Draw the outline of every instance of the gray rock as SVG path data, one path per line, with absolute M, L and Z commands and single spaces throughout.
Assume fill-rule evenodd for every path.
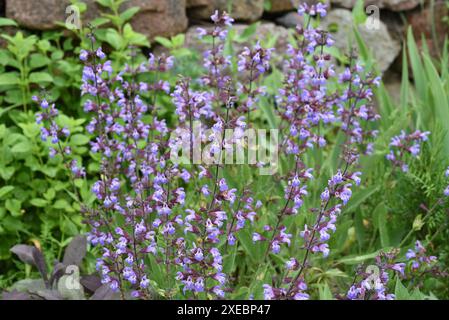
M 188 21 L 186 14 L 186 0 L 153 0 L 152 2 L 158 5 L 156 10 L 148 9 L 137 14 L 132 21 L 133 29 L 146 35 L 152 40 L 157 36 L 169 37 L 183 32 L 187 29 Z M 139 0 L 144 1 L 146 0 Z
M 298 25 L 303 25 L 304 20 L 302 16 L 301 16 L 296 12 L 290 12 L 276 19 L 276 23 L 284 27 L 289 28 L 294 28 Z
M 410 10 L 416 7 L 420 4 L 421 0 L 365 0 L 365 6 L 374 5 L 382 9 L 388 9 L 394 11 L 401 11 Z M 357 1 L 358 0 L 331 0 L 331 3 L 346 8 L 353 8 Z
M 70 0 L 44 0 L 36 6 L 36 1 L 28 0 L 6 0 L 6 16 L 17 21 L 21 26 L 32 29 L 44 30 L 53 29 L 56 27 L 55 21 L 65 21 L 65 13 L 66 7 L 70 5 Z
M 386 89 L 390 95 L 390 97 L 395 104 L 399 104 L 401 101 L 401 86 L 402 84 L 401 79 L 401 75 L 398 73 L 388 71 L 383 75 L 382 79 L 384 83 Z M 410 86 L 412 85 L 410 82 Z
M 209 0 L 187 0 L 186 5 L 187 8 L 199 7 L 203 6 L 207 6 L 209 4 Z
M 367 46 L 371 51 L 377 62 L 380 71 L 383 72 L 387 70 L 397 57 L 401 50 L 401 43 L 390 35 L 386 25 L 380 21 L 379 28 L 376 30 L 370 30 L 364 25 L 359 25 L 359 31 Z M 332 34 L 335 41 L 335 46 L 345 53 L 349 52 L 349 37 L 353 35 L 352 27 L 353 23 L 352 15 L 351 11 L 344 9 L 336 9 L 329 12 L 328 16 L 323 21 L 322 27 L 326 29 L 331 25 L 338 25 L 337 31 Z
M 188 22 L 185 11 L 186 0 L 131 0 L 124 3 L 121 8 L 124 10 L 130 7 L 136 6 L 140 7 L 139 13 L 135 16 L 131 22 L 135 30 L 146 35 L 151 39 L 157 36 L 171 36 L 184 31 L 187 27 Z M 56 22 L 64 22 L 68 16 L 65 9 L 71 4 L 71 0 L 40 0 L 37 6 L 35 0 L 6 0 L 6 16 L 17 21 L 23 27 L 39 30 L 50 30 L 58 27 Z M 84 0 L 88 8 L 83 17 L 83 23 L 100 16 L 100 12 L 106 10 L 93 0 Z
M 297 0 L 271 0 L 271 4 L 270 8 L 267 12 L 273 13 L 291 11 L 289 10 L 294 10 L 298 5 L 299 1 Z

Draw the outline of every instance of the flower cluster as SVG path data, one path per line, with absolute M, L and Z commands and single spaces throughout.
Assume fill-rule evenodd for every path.
M 329 253 L 329 248 L 327 242 L 330 238 L 330 232 L 336 232 L 336 223 L 338 215 L 341 213 L 342 207 L 346 205 L 352 196 L 351 188 L 353 183 L 358 186 L 360 183 L 360 172 L 351 173 L 338 171 L 328 182 L 328 188 L 327 186 L 321 195 L 321 202 L 320 211 L 316 223 L 309 229 L 306 223 L 304 230 L 300 234 L 301 236 L 307 244 L 306 249 L 311 251 L 312 253 L 321 252 L 325 258 Z M 330 199 L 335 199 L 336 203 L 330 208 Z M 320 235 L 318 237 L 314 235 Z
M 312 169 L 305 166 L 302 154 L 309 148 L 324 148 L 327 144 L 326 138 L 322 133 L 321 127 L 333 125 L 340 128 L 346 137 L 342 158 L 346 164 L 328 181 L 328 185 L 322 193 L 320 206 L 312 211 L 318 213 L 312 225 L 306 224 L 298 237 L 303 239 L 304 255 L 300 262 L 293 257 L 286 266 L 286 273 L 279 286 L 265 285 L 265 296 L 287 299 L 302 299 L 308 297 L 303 273 L 308 266 L 309 255 L 320 252 L 326 258 L 330 251 L 328 242 L 331 233 L 335 232 L 337 219 L 343 208 L 351 198 L 353 185 L 359 186 L 361 172 L 351 172 L 350 167 L 358 160 L 359 154 L 357 147 L 366 145 L 368 138 L 376 136 L 377 132 L 364 130 L 361 123 L 379 120 L 379 116 L 375 113 L 371 102 L 373 94 L 372 88 L 379 84 L 379 78 L 369 74 L 364 76 L 365 71 L 358 63 L 352 63 L 357 59 L 353 53 L 350 57 L 350 66 L 338 75 L 325 49 L 333 46 L 333 41 L 328 32 L 311 27 L 310 18 L 317 15 L 326 16 L 326 6 L 321 4 L 309 6 L 305 4 L 299 7 L 299 14 L 307 14 L 305 26 L 296 27 L 298 46 L 289 46 L 287 53 L 289 57 L 285 64 L 285 76 L 284 85 L 277 98 L 279 113 L 287 130 L 283 144 L 286 154 L 294 154 L 295 168 L 290 172 L 285 193 L 286 204 L 278 215 L 275 229 L 265 225 L 264 234 L 254 233 L 253 241 L 268 241 L 271 252 L 275 254 L 280 252 L 280 244 L 290 245 L 298 238 L 289 233 L 283 223 L 284 217 L 298 213 L 302 206 L 304 198 L 307 194 L 307 181 L 313 178 Z M 338 82 L 347 89 L 340 93 L 332 84 Z M 367 144 L 366 150 L 373 148 Z M 271 236 L 265 234 L 271 232 Z
M 411 267 L 412 271 L 416 271 L 422 266 L 426 266 L 430 267 L 431 266 L 436 262 L 437 258 L 434 256 L 427 256 L 426 253 L 426 249 L 418 239 L 415 244 L 415 248 L 413 249 L 409 249 L 406 254 L 407 261 L 408 260 L 412 262 Z
M 249 56 L 244 52 L 242 58 L 253 60 L 254 75 L 250 78 L 234 84 L 229 75 L 230 60 L 223 55 L 223 41 L 233 20 L 225 13 L 216 12 L 212 17 L 215 26 L 211 31 L 199 30 L 200 37 L 212 36 L 214 46 L 204 54 L 205 74 L 198 83 L 182 77 L 172 91 L 164 76 L 173 66 L 173 57 L 150 55 L 148 61 L 136 65 L 133 60 L 118 72 L 112 69 L 112 64 L 100 47 L 95 49 L 95 40 L 91 35 L 92 49 L 81 51 L 80 58 L 84 63 L 81 91 L 85 112 L 91 115 L 86 129 L 93 137 L 90 150 L 101 158 L 98 180 L 91 186 L 96 199 L 95 205 L 82 208 L 86 223 L 91 227 L 87 237 L 92 245 L 99 247 L 101 255 L 97 262 L 97 269 L 101 275 L 103 283 L 120 292 L 123 298 L 129 289 L 134 298 L 151 298 L 155 293 L 154 280 L 151 271 L 159 265 L 166 269 L 167 280 L 155 285 L 164 287 L 165 297 L 173 297 L 172 289 L 181 286 L 184 294 L 196 297 L 200 294 L 222 298 L 228 290 L 228 277 L 223 270 L 223 261 L 226 247 L 236 245 L 239 231 L 254 222 L 257 211 L 263 204 L 252 197 L 248 188 L 240 192 L 220 176 L 220 167 L 217 162 L 202 166 L 177 164 L 170 161 L 170 152 L 180 144 L 176 132 L 187 128 L 191 143 L 194 138 L 192 123 L 198 120 L 210 125 L 211 135 L 222 136 L 209 152 L 219 159 L 231 144 L 242 138 L 244 129 L 249 125 L 233 104 L 238 98 L 235 94 L 242 88 L 247 88 L 269 68 L 269 51 L 257 45 Z M 45 112 L 37 115 L 38 122 L 43 123 L 42 134 L 44 140 L 50 135 L 53 143 L 59 145 L 59 153 L 64 153 L 60 139 L 69 135 L 68 130 L 59 128 L 54 120 L 57 114 L 55 106 L 36 98 Z M 171 129 L 159 115 L 156 98 L 164 95 L 170 97 L 176 109 L 177 125 Z M 75 159 L 67 163 L 76 178 L 85 174 Z M 257 99 L 258 89 L 244 91 L 247 95 L 239 105 L 247 104 L 248 98 Z M 200 196 L 200 202 L 189 202 L 188 191 Z M 199 138 L 199 143 L 209 143 L 212 137 L 204 133 Z M 152 75 L 153 82 L 138 82 L 146 74 Z M 225 129 L 234 129 L 234 134 L 230 137 L 224 135 Z
M 365 149 L 349 152 L 350 158 L 346 161 L 351 161 L 352 156 L 357 158 L 359 151 L 369 155 L 373 153 L 373 145 L 370 141 L 377 136 L 378 130 L 367 130 L 361 127 L 363 122 L 373 122 L 379 120 L 380 116 L 375 112 L 373 103 L 372 105 L 373 88 L 379 86 L 380 82 L 380 78 L 368 73 L 366 76 L 362 76 L 365 72 L 364 68 L 358 63 L 353 63 L 358 57 L 352 52 L 350 58 L 350 67 L 346 68 L 344 72 L 339 77 L 339 82 L 345 85 L 345 89 L 341 94 L 340 98 L 341 102 L 338 111 L 339 118 L 341 122 L 342 128 L 346 135 L 349 146 L 348 150 L 355 149 Z M 349 107 L 345 107 L 345 101 Z
M 409 168 L 404 159 L 407 154 L 415 158 L 420 154 L 421 150 L 421 146 L 422 142 L 427 141 L 430 132 L 422 132 L 418 130 L 411 134 L 407 134 L 403 130 L 400 135 L 396 136 L 391 139 L 390 148 L 391 148 L 389 154 L 387 154 L 386 158 L 393 163 L 394 167 L 399 167 L 404 172 L 408 172 Z
M 55 145 L 60 144 L 61 138 L 66 138 L 70 135 L 70 131 L 66 128 L 61 128 L 56 122 L 56 118 L 58 115 L 58 111 L 56 108 L 54 103 L 50 103 L 45 99 L 41 99 L 34 95 L 33 100 L 41 106 L 42 112 L 36 114 L 36 123 L 46 125 L 41 127 L 41 137 L 42 141 L 46 142 L 50 138 L 51 143 Z M 55 150 L 50 152 L 53 155 L 61 150 Z M 66 153 L 70 153 L 70 151 L 66 149 Z
M 208 37 L 212 39 L 212 47 L 203 51 L 203 65 L 206 71 L 201 80 L 202 84 L 214 89 L 211 95 L 211 100 L 217 104 L 226 104 L 229 97 L 228 91 L 231 85 L 231 78 L 229 74 L 228 69 L 231 64 L 231 58 L 224 55 L 224 41 L 228 33 L 227 28 L 231 26 L 234 20 L 225 12 L 221 13 L 215 11 L 211 18 L 214 23 L 213 28 L 208 29 L 198 28 L 197 30 L 199 39 L 204 39 Z
M 65 127 L 60 127 L 57 123 L 58 110 L 56 108 L 54 103 L 49 103 L 44 97 L 44 100 L 34 95 L 33 100 L 40 105 L 42 112 L 36 113 L 36 124 L 45 124 L 41 128 L 41 138 L 45 143 L 50 138 L 52 146 L 49 150 L 49 156 L 53 158 L 57 155 L 61 155 L 65 163 L 64 163 L 71 173 L 71 179 L 83 178 L 86 175 L 84 167 L 80 166 L 77 159 L 70 160 L 69 157 L 71 154 L 71 149 L 66 143 L 70 133 L 69 129 Z
M 305 291 L 307 290 L 307 286 L 305 282 L 301 278 L 301 280 L 297 282 L 293 291 L 288 293 L 289 290 L 284 288 L 276 288 L 266 284 L 263 285 L 264 291 L 264 300 L 283 300 L 287 299 L 300 300 L 307 300 L 311 297 Z M 294 270 L 298 267 L 298 262 L 294 260 L 288 260 L 285 267 L 289 270 Z
M 376 258 L 375 264 L 367 267 L 364 271 L 363 268 L 359 268 L 356 276 L 362 278 L 358 282 L 354 281 L 354 283 L 349 290 L 347 294 L 347 299 L 354 300 L 395 300 L 395 295 L 388 292 L 388 285 L 391 278 L 388 272 L 392 271 L 397 274 L 404 275 L 405 263 L 398 263 L 394 262 L 398 253 L 394 252 L 390 252 L 388 253 L 382 253 L 378 256 Z
M 307 15 L 313 17 L 317 16 L 324 17 L 327 15 L 327 5 L 320 2 L 319 3 L 310 5 L 306 3 L 300 5 L 298 9 L 298 13 L 301 15 Z

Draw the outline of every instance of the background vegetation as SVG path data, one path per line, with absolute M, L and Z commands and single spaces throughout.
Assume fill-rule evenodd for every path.
M 1 32 L 7 46 L 0 51 L 0 288 L 7 288 L 20 279 L 33 277 L 38 272 L 19 262 L 9 249 L 17 243 L 33 244 L 44 253 L 47 266 L 52 265 L 54 260 L 61 260 L 66 246 L 77 235 L 86 231 L 67 176 L 60 158 L 48 158 L 48 145 L 40 140 L 40 128 L 35 122 L 36 105 L 31 104 L 31 97 L 46 88 L 62 112 L 59 120 L 75 134 L 69 142 L 73 152 L 87 167 L 87 179 L 75 181 L 84 202 L 94 201 L 90 188 L 91 177 L 98 169 L 98 160 L 88 149 L 89 138 L 83 129 L 86 119 L 81 107 L 79 92 L 82 66 L 78 58 L 80 50 L 90 46 L 85 36 L 92 31 L 105 48 L 116 67 L 132 60 L 142 61 L 151 49 L 145 37 L 133 31 L 128 22 L 137 11 L 133 8 L 119 13 L 117 0 L 100 0 L 109 13 L 93 21 L 90 26 L 74 32 L 53 31 L 36 34 L 18 31 L 13 35 Z M 448 183 L 443 174 L 449 163 L 449 49 L 447 44 L 442 48 L 441 59 L 433 59 L 426 48 L 419 51 L 410 29 L 403 54 L 402 84 L 399 103 L 394 102 L 383 85 L 376 92 L 378 108 L 382 118 L 374 156 L 362 159 L 360 171 L 364 173 L 363 186 L 356 190 L 352 200 L 339 221 L 338 231 L 331 239 L 331 256 L 314 271 L 315 283 L 319 298 L 329 298 L 329 292 L 353 276 L 358 265 L 374 258 L 379 251 L 400 247 L 402 260 L 417 239 L 422 240 L 445 267 L 449 262 L 448 200 L 442 199 L 442 192 Z M 391 138 L 403 129 L 431 131 L 431 137 L 419 158 L 410 162 L 409 173 L 393 171 L 385 158 Z M 168 80 L 173 86 L 179 74 L 195 77 L 200 65 L 200 56 L 194 51 L 184 48 L 184 35 L 179 35 L 170 39 L 157 38 L 156 42 L 174 55 L 178 63 Z M 279 123 L 273 112 L 275 95 L 282 80 L 282 73 L 273 65 L 271 75 L 264 81 L 269 95 L 261 101 L 260 109 L 254 117 L 258 122 L 276 128 Z M 255 250 L 250 234 L 240 239 L 241 243 L 235 255 L 234 272 L 249 275 L 248 270 L 257 270 L 257 263 L 263 254 L 262 250 Z M 449 284 L 447 278 L 427 278 L 423 285 L 421 298 L 449 298 Z M 334 172 L 337 150 L 325 149 L 311 155 L 321 172 Z M 259 183 L 256 198 L 265 198 L 269 195 L 274 203 L 283 197 L 282 185 L 266 185 Z M 354 38 L 364 63 L 375 67 L 376 63 L 354 27 Z M 244 43 L 254 34 L 255 28 L 250 26 L 239 37 L 231 31 L 226 49 L 231 54 L 234 42 Z M 254 181 L 249 172 L 229 172 L 229 179 L 241 187 Z M 83 268 L 86 273 L 94 271 L 95 253 L 90 247 Z M 242 288 L 233 297 L 245 297 L 254 280 L 242 278 Z M 169 101 L 161 101 L 167 109 L 160 111 L 170 123 L 173 107 Z M 319 180 L 314 183 L 311 193 L 317 195 L 325 183 Z M 0 18 L 0 28 L 16 25 L 14 21 Z M 304 217 L 299 216 L 289 222 L 294 226 L 302 226 Z M 344 52 L 331 52 L 340 63 L 344 64 Z M 275 38 L 261 39 L 263 47 L 274 45 Z M 355 10 L 355 21 L 363 24 L 363 12 Z M 329 131 L 326 137 L 338 141 L 339 136 Z M 292 256 L 301 249 L 290 247 Z M 404 298 L 411 298 L 412 294 L 405 291 Z M 261 282 L 266 270 L 261 270 Z

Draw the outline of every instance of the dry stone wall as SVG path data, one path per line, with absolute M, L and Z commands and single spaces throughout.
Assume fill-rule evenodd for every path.
M 395 61 L 399 61 L 402 43 L 408 25 L 411 25 L 420 45 L 427 44 L 432 52 L 436 55 L 444 42 L 444 38 L 448 33 L 448 23 L 442 19 L 449 14 L 444 1 L 437 1 L 433 11 L 430 7 L 430 0 L 365 0 L 365 6 L 375 5 L 379 10 L 380 23 L 376 30 L 364 30 L 361 26 L 361 33 L 368 45 L 379 62 L 379 66 L 382 71 L 388 70 Z M 132 20 L 133 27 L 153 40 L 155 36 L 163 36 L 168 37 L 185 31 L 189 39 L 198 24 L 207 25 L 210 16 L 214 10 L 229 10 L 228 0 L 129 0 L 123 5 L 123 9 L 133 6 L 138 6 L 142 9 Z M 261 35 L 274 28 L 278 34 L 288 34 L 288 28 L 293 28 L 301 19 L 295 12 L 295 8 L 302 2 L 312 3 L 317 1 L 311 0 L 272 0 L 268 6 L 264 0 L 233 0 L 230 8 L 231 14 L 239 24 L 239 28 L 244 28 L 245 24 L 261 20 L 260 29 L 257 33 Z M 21 27 L 33 30 L 46 30 L 58 28 L 57 21 L 64 21 L 66 17 L 65 9 L 70 4 L 70 0 L 0 0 L 0 14 L 17 21 Z M 354 6 L 357 0 L 327 0 L 331 7 L 328 17 L 324 20 L 324 24 L 331 25 L 339 25 L 338 30 L 334 34 L 338 44 L 343 47 L 347 43 L 351 19 L 350 11 Z M 99 15 L 101 9 L 95 0 L 83 0 L 87 5 L 88 9 L 84 20 L 88 20 Z M 281 45 L 277 50 L 283 50 Z M 420 38 L 424 33 L 424 39 Z

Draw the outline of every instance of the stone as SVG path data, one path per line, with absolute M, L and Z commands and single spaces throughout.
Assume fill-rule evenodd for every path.
M 131 22 L 135 30 L 144 34 L 152 39 L 156 36 L 163 36 L 168 37 L 184 31 L 187 27 L 188 23 L 185 11 L 185 0 L 131 0 L 124 3 L 121 8 L 124 10 L 131 7 L 136 6 L 140 7 L 140 11 L 134 16 Z M 66 8 L 71 4 L 71 0 L 40 0 L 38 7 L 35 0 L 6 0 L 6 16 L 17 21 L 22 27 L 39 30 L 49 30 L 58 28 L 57 21 L 63 22 L 66 18 Z M 88 8 L 83 17 L 84 23 L 96 17 L 100 17 L 100 12 L 107 10 L 103 8 L 93 0 L 84 0 Z
M 376 30 L 370 30 L 364 25 L 359 25 L 359 31 L 367 46 L 371 51 L 377 62 L 377 64 L 381 72 L 385 72 L 394 61 L 401 51 L 401 42 L 393 38 L 390 34 L 385 24 L 380 21 L 379 28 Z M 351 11 L 344 9 L 335 9 L 330 11 L 327 17 L 323 20 L 322 27 L 327 28 L 331 25 L 338 25 L 337 31 L 332 33 L 332 35 L 335 41 L 335 46 L 345 53 L 349 53 L 349 38 L 353 33 L 352 29 L 353 21 Z
M 303 25 L 304 20 L 302 16 L 301 16 L 296 12 L 290 12 L 276 19 L 276 23 L 287 28 L 294 28 L 298 25 Z
M 191 8 L 201 6 L 207 6 L 209 2 L 209 0 L 187 0 L 186 5 L 187 8 Z
M 293 10 L 298 7 L 297 6 L 298 1 L 296 0 L 271 0 L 270 3 L 271 3 L 270 8 L 267 12 L 273 13 L 284 12 Z
M 44 0 L 39 3 L 39 5 L 36 5 L 36 1 L 30 0 L 6 0 L 6 16 L 11 19 L 13 19 L 21 26 L 31 29 L 44 30 L 55 29 L 56 27 L 55 21 L 65 21 L 65 13 L 66 7 L 70 5 L 70 0 Z
M 264 9 L 264 0 L 241 0 L 237 1 L 232 1 L 232 6 L 230 11 L 232 16 L 235 20 L 242 21 L 252 22 L 258 20 L 262 16 Z M 228 0 L 208 0 L 206 5 L 199 4 L 201 0 L 191 0 L 190 5 L 197 2 L 197 5 L 189 8 L 188 12 L 188 16 L 194 19 L 209 21 L 211 16 L 215 10 L 228 11 Z
M 386 9 L 394 11 L 404 11 L 413 9 L 417 7 L 421 2 L 421 0 L 365 0 L 365 6 L 374 5 L 381 9 Z M 334 4 L 346 8 L 351 9 L 356 5 L 357 0 L 331 0 L 331 4 Z
M 163 1 L 156 1 L 162 3 L 161 10 L 149 10 L 140 12 L 132 19 L 132 25 L 135 30 L 144 34 L 152 41 L 157 36 L 169 37 L 183 32 L 187 29 L 188 21 L 185 8 L 186 4 L 185 0 L 165 0 Z
M 401 74 L 396 72 L 387 71 L 383 76 L 382 78 L 385 88 L 389 94 L 392 101 L 394 103 L 398 106 L 401 101 L 401 85 L 402 81 Z M 412 83 L 409 83 L 410 86 L 412 86 Z
M 423 48 L 423 40 L 427 44 L 430 53 L 433 57 L 438 58 L 444 45 L 445 38 L 449 32 L 449 27 L 447 21 L 442 20 L 449 15 L 449 11 L 445 3 L 438 2 L 440 3 L 435 3 L 433 10 L 428 5 L 421 10 L 413 10 L 406 15 L 407 23 L 412 29 L 418 48 Z M 404 37 L 406 36 L 404 31 Z

